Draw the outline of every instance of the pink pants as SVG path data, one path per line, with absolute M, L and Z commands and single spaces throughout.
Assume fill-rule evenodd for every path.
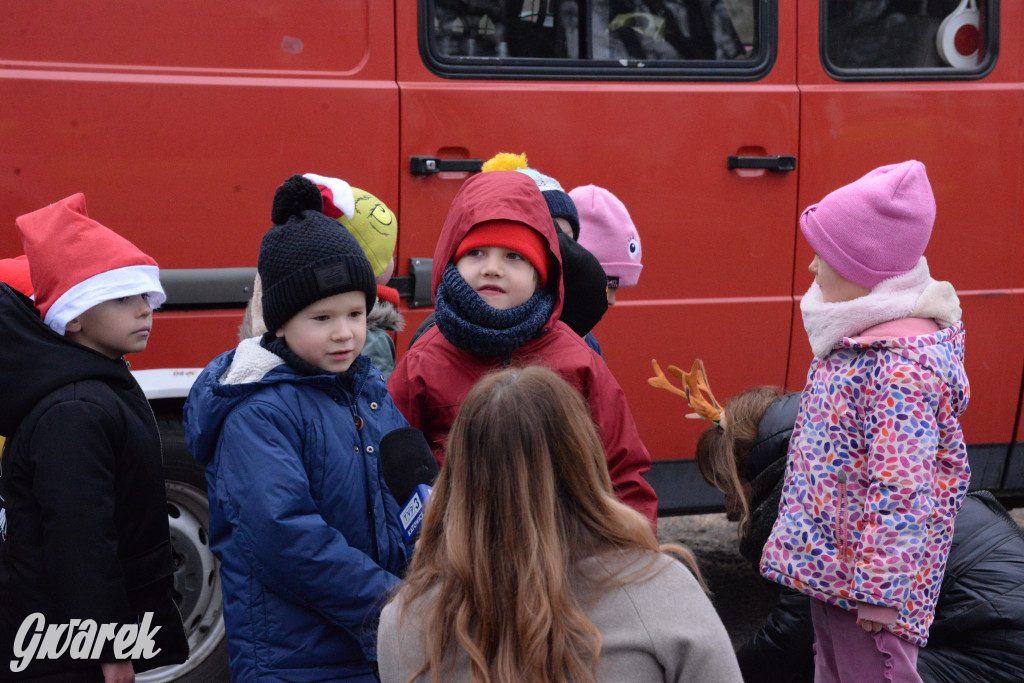
M 921 683 L 916 668 L 918 647 L 885 630 L 875 633 L 867 632 L 856 624 L 857 614 L 812 598 L 811 611 L 814 633 L 815 683 L 861 683 L 884 680 L 899 683 Z

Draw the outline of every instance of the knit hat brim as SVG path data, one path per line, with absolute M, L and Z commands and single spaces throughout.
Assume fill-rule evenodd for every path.
M 617 278 L 618 282 L 617 287 L 632 287 L 637 285 L 642 268 L 642 264 L 629 262 L 602 263 L 608 279 Z
M 264 286 L 262 302 L 266 327 L 269 332 L 276 332 L 301 310 L 321 299 L 351 291 L 359 291 L 365 294 L 367 315 L 371 311 L 376 301 L 376 283 L 370 264 L 363 254 L 349 254 L 339 253 L 295 270 L 269 287 Z
M 93 276 L 73 286 L 63 293 L 47 310 L 43 321 L 58 334 L 64 335 L 67 323 L 99 304 L 115 299 L 142 294 L 148 295 L 148 301 L 152 309 L 156 309 L 167 300 L 159 279 L 159 270 L 158 266 L 136 265 L 106 271 Z
M 544 238 L 532 228 L 516 221 L 504 220 L 490 220 L 477 225 L 471 229 L 455 251 L 452 262 L 455 263 L 470 250 L 483 247 L 498 247 L 511 250 L 523 256 L 538 273 L 541 288 L 547 285 L 549 270 L 548 248 Z

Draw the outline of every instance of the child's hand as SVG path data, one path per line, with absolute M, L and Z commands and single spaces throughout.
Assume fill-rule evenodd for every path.
M 880 632 L 886 625 L 880 622 L 863 619 L 857 619 L 857 624 L 867 632 Z
M 102 663 L 101 667 L 104 677 L 104 683 L 133 683 L 135 680 L 134 669 L 130 660 L 116 662 Z

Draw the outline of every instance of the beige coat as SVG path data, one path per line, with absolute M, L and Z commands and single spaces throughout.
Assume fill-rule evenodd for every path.
M 700 681 L 704 683 L 732 682 L 743 683 L 729 638 L 720 619 L 690 571 L 677 561 L 663 555 L 657 558 L 649 578 L 596 594 L 590 591 L 580 596 L 583 603 L 592 605 L 586 613 L 602 634 L 602 647 L 597 680 L 620 683 Z M 383 609 L 378 634 L 378 662 L 382 683 L 406 683 L 424 660 L 417 615 L 425 613 L 430 595 L 420 600 L 400 618 L 403 603 L 399 596 Z M 608 553 L 589 558 L 581 563 L 581 573 L 592 576 L 625 575 L 643 568 L 650 558 L 647 553 Z M 442 673 L 441 680 L 454 682 L 471 681 L 467 657 L 456 658 L 455 671 Z

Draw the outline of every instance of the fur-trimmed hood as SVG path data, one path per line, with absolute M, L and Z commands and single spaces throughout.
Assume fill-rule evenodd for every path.
M 367 328 L 368 332 L 376 329 L 380 329 L 389 332 L 401 332 L 404 328 L 404 319 L 398 310 L 390 303 L 379 298 L 367 318 Z
M 253 337 L 242 341 L 236 349 L 221 354 L 207 366 L 194 383 L 185 406 L 185 420 L 194 426 L 185 432 L 189 448 L 196 460 L 206 466 L 214 456 L 222 422 L 232 410 L 256 392 L 268 386 L 281 383 L 304 384 L 326 389 L 336 386 L 338 376 L 326 373 L 322 375 L 304 375 L 293 369 L 279 357 L 261 346 L 259 337 Z M 352 384 L 352 394 L 359 396 L 367 380 L 371 366 L 369 359 L 360 355 L 353 364 L 357 369 Z

